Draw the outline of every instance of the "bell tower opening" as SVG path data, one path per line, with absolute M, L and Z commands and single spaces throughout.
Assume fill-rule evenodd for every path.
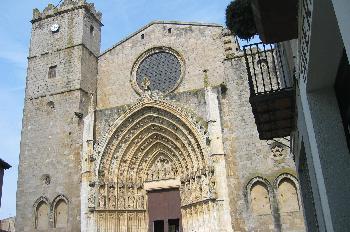
M 182 230 L 181 223 L 181 202 L 179 189 L 163 189 L 161 190 L 155 190 L 147 192 L 148 200 L 149 227 L 149 232 L 179 232 Z

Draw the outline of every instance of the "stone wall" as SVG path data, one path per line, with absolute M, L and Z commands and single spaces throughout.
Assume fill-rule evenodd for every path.
M 80 231 L 80 194 L 81 172 L 81 157 L 83 130 L 83 118 L 87 113 L 90 106 L 92 94 L 96 92 L 97 62 L 100 44 L 100 22 L 92 6 L 82 1 L 73 1 L 65 0 L 58 9 L 49 4 L 42 13 L 34 9 L 32 34 L 28 62 L 28 70 L 23 118 L 17 197 L 16 231 Z M 55 75 L 50 75 L 49 69 L 56 66 Z M 55 24 L 59 25 L 58 31 L 52 31 L 51 26 Z
M 11 217 L 9 218 L 8 218 L 0 220 L 0 231 L 7 232 L 15 232 L 15 217 Z
M 134 202 L 133 187 L 143 196 L 145 190 L 136 182 L 124 193 L 125 183 L 114 182 L 120 177 L 128 181 L 130 176 L 139 181 L 137 173 L 126 174 L 123 170 L 141 170 L 143 177 L 147 176 L 147 166 L 152 167 L 153 158 L 145 154 L 141 157 L 142 146 L 133 139 L 140 135 L 142 142 L 160 139 L 168 146 L 165 150 L 176 159 L 182 173 L 173 172 L 170 182 L 180 186 L 181 197 L 195 195 L 188 205 L 184 198 L 181 205 L 186 229 L 200 230 L 202 223 L 214 222 L 205 229 L 212 231 L 304 231 L 302 214 L 300 210 L 298 182 L 295 177 L 295 167 L 286 142 L 259 140 L 253 115 L 249 102 L 249 92 L 245 65 L 237 44 L 221 26 L 210 24 L 167 22 L 153 22 L 119 43 L 99 56 L 101 16 L 90 5 L 81 0 L 73 1 L 65 0 L 57 10 L 50 4 L 42 13 L 34 10 L 32 38 L 29 59 L 21 145 L 17 200 L 17 231 L 28 231 L 79 231 L 93 231 L 97 223 L 101 228 L 107 227 L 120 220 L 122 231 L 127 230 L 128 210 L 134 210 L 133 203 L 119 207 L 114 190 L 130 202 Z M 135 62 L 148 51 L 161 48 L 174 50 L 182 62 L 182 78 L 176 90 L 164 96 L 148 93 L 142 93 L 134 87 Z M 146 205 L 142 204 L 140 215 L 133 214 L 134 220 L 142 220 L 135 228 L 145 228 L 147 218 Z M 141 160 L 149 162 L 140 169 L 134 169 L 136 160 L 142 164 Z M 113 173 L 113 165 L 118 162 L 123 164 L 117 174 Z M 54 23 L 58 23 L 60 27 L 58 32 L 53 33 L 49 27 Z M 49 78 L 49 68 L 56 66 L 55 77 Z M 127 151 L 125 158 L 116 156 L 115 151 Z M 169 160 L 165 156 L 161 159 L 169 165 Z M 210 197 L 204 196 L 203 192 L 210 192 Z M 160 123 L 155 127 L 153 119 Z M 152 136 L 156 129 L 159 135 Z M 140 123 L 135 125 L 133 119 Z M 148 124 L 144 129 L 142 123 Z
M 133 65 L 139 56 L 149 48 L 161 46 L 170 47 L 178 51 L 185 60 L 186 68 L 186 73 L 178 88 L 172 93 L 166 96 L 170 102 L 195 113 L 200 118 L 208 123 L 208 103 L 205 97 L 205 87 L 211 86 L 218 95 L 219 102 L 226 162 L 232 226 L 235 231 L 304 231 L 303 215 L 300 209 L 298 182 L 295 178 L 296 174 L 292 156 L 289 152 L 289 142 L 282 139 L 278 142 L 270 141 L 261 141 L 258 136 L 255 122 L 249 102 L 249 93 L 247 77 L 244 59 L 233 41 L 222 28 L 202 25 L 175 25 L 168 23 L 154 23 L 147 26 L 106 52 L 100 57 L 99 66 L 96 124 L 96 136 L 97 144 L 116 119 L 140 98 L 131 85 Z M 285 202 L 283 195 L 294 191 L 295 195 L 289 196 L 294 202 Z M 283 177 L 285 181 L 281 187 L 278 181 Z M 254 188 L 256 185 L 261 186 L 257 193 Z M 285 186 L 288 181 L 293 181 L 293 185 Z M 168 28 L 172 28 L 172 34 L 168 33 Z M 286 193 L 285 188 L 292 190 Z M 231 58 L 225 60 L 225 56 Z
M 228 167 L 228 176 L 231 206 L 233 222 L 233 226 L 236 231 L 304 231 L 304 223 L 301 210 L 279 213 L 278 196 L 278 186 L 276 186 L 276 181 L 281 174 L 287 174 L 288 178 L 294 179 L 296 175 L 294 162 L 292 156 L 289 152 L 288 142 L 281 140 L 285 145 L 271 141 L 263 141 L 259 139 L 252 110 L 249 101 L 249 90 L 246 70 L 244 58 L 241 53 L 237 53 L 235 59 L 229 59 L 225 61 L 225 82 L 227 90 L 221 97 L 223 132 L 226 156 L 226 160 Z M 271 205 L 266 209 L 261 208 L 264 204 L 255 206 L 251 198 L 256 192 L 252 187 L 257 184 L 266 190 L 259 189 L 261 193 L 268 193 L 269 199 L 265 202 Z M 285 219 L 288 217 L 294 219 L 290 221 Z M 295 179 L 298 192 L 298 184 Z
M 220 84 L 223 80 L 223 66 L 222 61 L 224 57 L 222 38 L 222 27 L 215 25 L 207 25 L 178 23 L 168 23 L 154 22 L 147 26 L 130 37 L 126 40 L 119 43 L 112 49 L 108 50 L 100 56 L 99 61 L 98 89 L 97 96 L 97 108 L 100 109 L 129 104 L 135 102 L 138 96 L 130 84 L 133 66 L 138 57 L 149 49 L 156 47 L 170 47 L 175 50 L 183 57 L 185 64 L 185 74 L 178 88 L 174 92 L 180 92 L 204 88 L 203 70 L 209 69 L 210 84 Z M 167 31 L 171 28 L 171 34 Z M 144 39 L 140 36 L 144 34 Z
M 79 218 L 80 212 L 80 156 L 82 132 L 82 121 L 76 116 L 75 111 L 79 112 L 80 106 L 80 99 L 83 98 L 81 91 L 74 91 L 57 95 L 39 98 L 32 100 L 26 100 L 23 121 L 20 162 L 17 195 L 17 229 L 20 231 L 32 231 L 36 223 L 36 219 L 34 213 L 36 210 L 35 202 L 42 197 L 46 197 L 48 201 L 48 209 L 50 209 L 52 201 L 58 196 L 62 194 L 66 196 L 69 200 L 70 208 L 70 228 L 74 231 L 78 231 L 80 226 Z M 50 224 L 53 218 L 50 218 Z

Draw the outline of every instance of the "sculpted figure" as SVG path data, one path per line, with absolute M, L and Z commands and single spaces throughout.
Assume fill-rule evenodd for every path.
M 112 188 L 110 188 L 109 197 L 109 207 L 110 209 L 114 209 L 116 206 L 116 201 L 115 190 L 112 186 Z
M 207 199 L 208 198 L 209 190 L 209 181 L 207 176 L 206 175 L 202 175 L 202 197 L 203 199 Z
M 128 190 L 127 206 L 128 208 L 133 209 L 135 208 L 136 201 L 135 196 L 135 192 L 133 187 L 130 187 Z
M 140 209 L 144 209 L 144 196 L 140 195 L 139 194 L 137 201 L 137 208 Z
M 156 180 L 158 178 L 157 175 L 157 169 L 155 164 L 154 164 L 151 169 L 150 172 L 150 178 L 151 182 L 152 180 Z
M 174 178 L 174 174 L 172 170 L 172 166 L 170 162 L 167 160 L 166 159 L 164 166 L 165 171 L 167 180 L 169 178 Z
M 195 195 L 196 183 L 194 179 L 190 179 L 189 185 L 188 188 L 189 203 L 191 203 L 195 202 Z
M 163 173 L 161 172 L 162 166 L 161 161 L 158 159 L 156 163 L 156 180 L 158 180 L 162 178 Z
M 210 198 L 216 198 L 216 184 L 214 176 L 214 173 L 210 172 L 209 173 L 209 188 Z
M 123 197 L 119 197 L 118 200 L 118 209 L 125 209 L 125 202 L 124 195 Z
M 198 201 L 201 199 L 202 195 L 201 180 L 199 177 L 196 177 L 195 181 L 196 185 L 194 186 L 196 186 L 195 191 L 195 200 Z
M 99 207 L 101 208 L 105 208 L 106 204 L 106 198 L 105 189 L 103 185 L 101 188 L 100 186 L 99 201 Z
M 95 206 L 95 197 L 94 190 L 91 189 L 89 193 L 88 200 L 88 207 L 90 208 L 94 208 Z
M 181 197 L 182 195 L 182 204 L 184 205 L 188 204 L 189 200 L 189 186 L 188 188 L 189 183 L 187 182 L 185 182 L 183 188 L 182 193 Z
M 125 190 L 122 184 L 119 188 L 118 195 L 118 208 L 120 209 L 124 209 L 125 207 Z
M 136 199 L 135 201 L 135 196 L 129 196 L 128 199 L 128 208 L 130 209 L 134 209 L 135 207 Z

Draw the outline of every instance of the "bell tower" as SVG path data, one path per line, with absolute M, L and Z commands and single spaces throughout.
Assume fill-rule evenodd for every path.
M 95 10 L 94 5 L 88 3 L 84 0 L 64 0 L 62 4 L 56 7 L 50 3 L 41 13 L 37 8 L 33 10 L 32 29 L 28 62 L 25 99 L 21 141 L 17 199 L 17 206 L 16 229 L 20 231 L 59 231 L 55 228 L 62 228 L 62 231 L 80 231 L 81 156 L 83 139 L 83 118 L 93 103 L 96 90 L 96 84 L 98 64 L 98 57 L 100 53 L 101 24 L 101 14 Z

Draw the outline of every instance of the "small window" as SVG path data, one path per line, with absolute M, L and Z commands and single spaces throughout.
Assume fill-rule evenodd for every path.
M 56 76 L 57 65 L 53 65 L 55 66 L 50 66 L 49 69 L 48 74 L 48 78 L 55 78 Z
M 168 232 L 180 232 L 179 223 L 180 225 L 179 220 L 180 219 L 169 219 L 168 222 Z
M 94 36 L 94 28 L 91 24 L 90 29 L 90 35 L 93 36 Z
M 168 32 L 169 34 L 172 33 L 172 28 L 168 28 Z
M 141 39 L 144 39 L 145 36 L 143 35 L 145 34 L 141 34 Z
M 155 222 L 154 220 L 153 227 L 153 232 L 164 232 L 164 221 L 162 220 L 156 220 Z

